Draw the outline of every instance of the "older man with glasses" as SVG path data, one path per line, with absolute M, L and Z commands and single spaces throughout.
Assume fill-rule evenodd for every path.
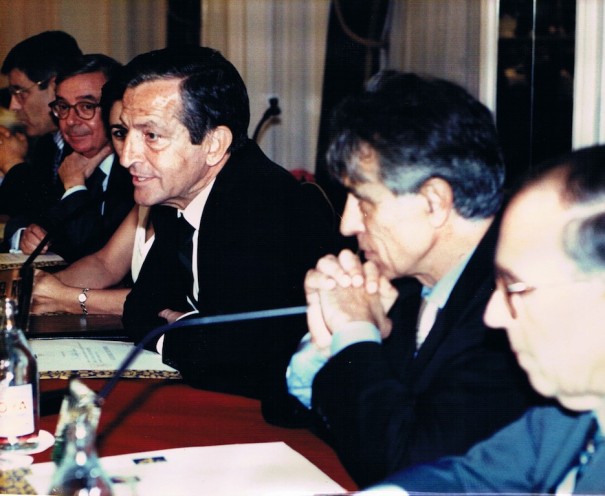
M 605 147 L 599 146 L 574 152 L 546 165 L 515 196 L 505 212 L 496 253 L 497 285 L 485 313 L 485 323 L 496 328 L 505 327 L 519 364 L 527 373 L 534 388 L 543 395 L 557 399 L 561 406 L 538 407 L 528 411 L 522 418 L 471 449 L 465 456 L 445 458 L 433 463 L 417 466 L 395 475 L 369 492 L 397 494 L 411 493 L 500 494 L 605 494 L 605 339 L 603 329 L 605 311 Z
M 72 150 L 63 160 L 57 172 L 63 192 L 60 198 L 52 207 L 41 212 L 21 234 L 20 247 L 24 253 L 31 253 L 50 231 L 50 248 L 70 262 L 101 249 L 133 206 L 133 188 L 129 173 L 119 166 L 118 156 L 113 152 L 99 109 L 102 87 L 120 65 L 112 58 L 99 54 L 86 55 L 75 61 L 71 68 L 56 78 L 56 98 L 47 105 L 56 118 L 63 138 Z
M 11 132 L 8 128 L 0 127 L 0 172 L 5 176 L 0 188 L 0 214 L 11 216 L 4 235 L 10 239 L 29 217 L 45 207 L 47 198 L 54 195 L 57 180 L 56 170 L 66 151 L 58 126 L 47 106 L 55 97 L 55 78 L 76 58 L 83 55 L 75 39 L 67 33 L 60 31 L 47 31 L 23 40 L 12 48 L 2 64 L 1 72 L 8 77 L 10 98 L 9 107 L 23 126 L 24 133 Z M 18 235 L 11 246 L 7 241 L 4 248 L 18 249 Z

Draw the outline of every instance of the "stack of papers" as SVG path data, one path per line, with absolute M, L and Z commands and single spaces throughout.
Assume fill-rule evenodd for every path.
M 68 378 L 74 375 L 82 377 L 110 377 L 120 366 L 126 357 L 134 347 L 132 343 L 89 339 L 30 339 L 30 344 L 37 358 L 38 368 L 41 378 Z M 127 369 L 131 372 L 128 377 L 167 378 L 180 378 L 180 374 L 174 369 L 163 363 L 160 354 L 143 349 Z
M 282 442 L 182 448 L 101 458 L 101 463 L 108 476 L 113 480 L 114 496 L 138 494 L 148 496 L 189 496 L 197 494 L 240 496 L 270 495 L 289 496 L 347 494 L 344 489 L 301 455 Z M 31 465 L 31 475 L 26 477 L 29 484 L 40 494 L 47 494 L 55 467 L 53 462 Z

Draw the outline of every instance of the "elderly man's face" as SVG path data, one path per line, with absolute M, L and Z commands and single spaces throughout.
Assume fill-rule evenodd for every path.
M 127 89 L 124 95 L 121 120 L 127 131 L 121 156 L 121 164 L 128 168 L 133 178 L 135 201 L 139 204 L 149 206 L 156 204 L 161 204 L 184 209 L 197 194 L 213 180 L 212 169 L 206 162 L 208 144 L 206 138 L 198 146 L 191 143 L 189 132 L 178 118 L 182 105 L 179 89 L 180 79 L 170 79 L 143 83 L 133 88 Z
M 574 211 L 561 204 L 559 195 L 560 179 L 557 175 L 551 177 L 517 196 L 506 211 L 497 250 L 496 264 L 499 275 L 499 284 L 486 309 L 485 320 L 489 326 L 506 328 L 513 349 L 521 366 L 526 370 L 535 389 L 543 395 L 556 398 L 566 407 L 577 410 L 592 409 L 602 401 L 605 394 L 605 338 L 603 327 L 605 316 L 605 286 L 600 275 L 589 276 L 579 271 L 575 263 L 566 255 L 563 245 L 563 228 L 574 215 Z M 506 301 L 505 286 L 521 282 L 534 289 L 509 295 L 510 305 Z
M 94 115 L 91 119 L 84 119 L 77 114 L 75 108 L 71 108 L 65 119 L 59 119 L 59 127 L 64 138 L 75 151 L 89 158 L 99 153 L 108 142 L 107 134 L 102 120 L 100 108 L 96 108 Z M 82 74 L 71 77 L 63 81 L 57 86 L 56 95 L 56 100 L 61 101 L 68 105 L 74 105 L 81 102 L 96 105 L 100 102 L 102 88 L 107 80 L 102 72 L 93 72 L 95 73 Z
M 419 194 L 395 195 L 384 185 L 378 176 L 378 160 L 375 152 L 370 150 L 360 158 L 360 168 L 368 181 L 357 184 L 347 184 L 351 192 L 348 195 L 340 227 L 341 233 L 346 236 L 356 235 L 359 247 L 364 253 L 366 258 L 376 263 L 383 275 L 391 279 L 403 276 L 417 276 L 421 279 L 427 268 L 427 254 L 430 250 L 434 241 L 434 232 L 427 217 L 431 211 L 425 197 Z

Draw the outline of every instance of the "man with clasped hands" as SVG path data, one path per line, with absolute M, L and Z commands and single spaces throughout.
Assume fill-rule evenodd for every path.
M 460 87 L 445 81 L 386 71 L 371 80 L 365 91 L 346 100 L 334 114 L 328 161 L 332 172 L 349 190 L 340 229 L 343 234 L 356 236 L 367 263 L 349 251 L 320 259 L 305 281 L 310 334 L 304 338 L 288 369 L 289 390 L 316 414 L 319 429 L 332 441 L 346 468 L 361 486 L 374 482 L 400 468 L 447 454 L 461 453 L 522 414 L 535 397 L 514 358 L 505 334 L 488 330 L 481 317 L 494 287 L 493 258 L 501 200 L 504 169 L 492 116 L 486 108 Z

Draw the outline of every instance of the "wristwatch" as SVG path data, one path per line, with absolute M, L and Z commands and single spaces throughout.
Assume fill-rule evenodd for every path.
M 78 301 L 82 310 L 83 314 L 86 315 L 88 314 L 88 311 L 86 307 L 86 302 L 88 298 L 87 292 L 88 292 L 90 288 L 83 288 L 81 293 L 78 296 Z

